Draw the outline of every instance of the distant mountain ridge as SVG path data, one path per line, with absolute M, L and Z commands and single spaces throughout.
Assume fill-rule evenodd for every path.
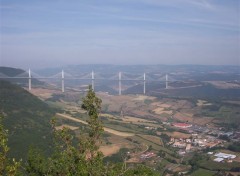
M 110 73 L 127 72 L 143 74 L 144 72 L 148 73 L 149 72 L 156 72 L 169 73 L 179 71 L 186 71 L 186 70 L 192 73 L 199 72 L 210 73 L 214 71 L 225 72 L 225 71 L 233 73 L 239 73 L 240 66 L 232 65 L 225 65 L 227 66 L 219 65 L 124 65 L 92 64 L 87 64 L 83 65 L 70 65 L 62 67 L 50 68 L 46 68 L 35 70 L 39 73 L 46 75 L 50 75 L 55 74 L 62 71 L 63 70 L 72 74 L 84 73 L 88 72 L 89 73 L 92 71 L 103 73 Z
M 10 77 L 13 77 L 23 73 L 27 71 L 25 71 L 23 70 L 18 68 L 4 67 L 0 67 L 0 73 L 2 73 Z
M 13 83 L 18 84 L 22 86 L 27 86 L 28 82 L 28 78 L 13 78 L 19 75 L 22 75 L 19 77 L 28 77 L 28 72 L 27 72 L 24 70 L 18 68 L 4 67 L 0 67 L 0 80 L 5 80 Z M 40 81 L 33 77 L 31 81 L 32 81 L 32 84 L 37 85 L 43 85 L 44 83 Z M 10 78 L 5 78 L 7 77 L 12 77 Z M 1 78 L 2 77 L 4 78 Z

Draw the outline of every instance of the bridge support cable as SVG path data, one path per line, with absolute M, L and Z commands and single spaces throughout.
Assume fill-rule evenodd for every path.
M 29 92 L 31 89 L 31 70 L 29 68 L 29 74 L 28 72 L 29 80 L 28 78 L 29 85 L 28 86 Z
M 121 90 L 122 92 L 121 87 L 121 72 L 119 72 L 119 95 L 123 94 L 122 93 Z
M 62 69 L 62 91 L 64 94 L 65 89 L 64 91 L 64 71 Z
M 122 81 L 128 81 L 133 82 L 137 84 L 143 82 L 142 93 L 144 95 L 146 94 L 147 84 L 146 86 L 147 81 L 152 83 L 153 82 L 160 83 L 161 85 L 165 83 L 165 89 L 171 89 L 173 85 L 174 82 L 185 82 L 182 80 L 175 80 L 171 75 L 171 73 L 163 73 L 150 74 L 142 73 L 138 74 L 138 73 L 133 74 L 122 72 L 118 72 L 118 74 L 104 74 L 102 75 L 93 71 L 92 69 L 92 72 L 85 73 L 78 75 L 73 75 L 68 73 L 63 70 L 52 76 L 42 76 L 37 74 L 30 69 L 27 72 L 27 70 L 22 73 L 19 74 L 11 77 L 0 72 L 0 79 L 21 79 L 28 80 L 28 90 L 30 91 L 32 88 L 32 82 L 33 78 L 35 79 L 52 80 L 56 80 L 56 79 L 60 81 L 62 92 L 65 92 L 65 80 L 82 80 L 89 83 L 90 80 L 91 84 L 92 84 L 92 88 L 95 92 L 95 87 L 96 81 L 100 81 L 104 80 L 108 82 L 111 81 L 115 82 L 116 85 L 118 80 L 118 94 L 122 96 Z

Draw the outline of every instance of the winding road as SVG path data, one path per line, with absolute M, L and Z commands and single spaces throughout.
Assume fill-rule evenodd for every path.
M 104 127 L 104 131 L 112 134 L 124 137 L 128 137 L 136 135 L 133 133 L 122 132 L 115 130 L 114 130 L 110 128 Z M 58 113 L 56 115 L 62 118 L 63 118 L 73 121 L 78 122 L 83 124 L 87 124 L 85 125 L 89 124 L 85 121 L 72 117 L 66 114 L 62 114 Z

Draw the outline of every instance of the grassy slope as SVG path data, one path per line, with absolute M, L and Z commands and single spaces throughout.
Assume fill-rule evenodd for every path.
M 30 145 L 35 145 L 44 150 L 45 151 L 49 151 L 51 144 L 51 133 L 50 118 L 54 115 L 54 111 L 51 109 L 44 103 L 36 97 L 31 94 L 22 88 L 5 81 L 0 81 L 0 111 L 7 115 L 3 122 L 5 127 L 5 128 L 9 130 L 9 136 L 10 156 L 13 156 L 17 158 L 21 158 L 25 159 Z
M 196 170 L 196 171 L 192 173 L 192 176 L 212 176 L 216 173 L 215 172 L 207 170 L 201 169 L 200 169 Z

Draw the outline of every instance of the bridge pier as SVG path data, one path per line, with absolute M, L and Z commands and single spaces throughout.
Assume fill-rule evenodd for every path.
M 146 92 L 146 79 L 145 72 L 143 76 L 145 76 L 143 78 L 144 82 L 143 93 L 145 96 Z
M 121 72 L 119 72 L 119 95 L 123 94 L 122 93 L 121 86 Z
M 168 89 L 168 74 L 166 74 L 166 84 L 165 82 L 166 86 L 166 89 Z
M 92 88 L 94 92 L 94 72 L 92 70 Z
M 64 87 L 64 71 L 62 69 L 62 93 L 64 93 L 65 92 Z

